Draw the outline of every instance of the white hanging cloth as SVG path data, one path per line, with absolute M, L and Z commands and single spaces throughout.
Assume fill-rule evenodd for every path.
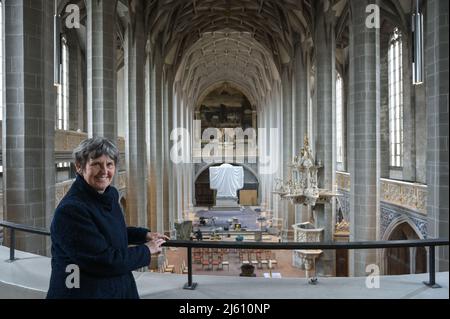
M 237 198 L 237 190 L 242 189 L 244 185 L 244 176 L 243 167 L 237 166 L 233 166 L 229 164 L 222 164 L 221 166 L 209 168 L 210 182 L 210 188 L 217 190 L 217 198 L 224 197 L 230 197 Z

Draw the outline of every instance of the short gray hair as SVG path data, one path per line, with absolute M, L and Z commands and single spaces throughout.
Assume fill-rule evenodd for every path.
M 73 151 L 73 155 L 75 162 L 80 164 L 83 169 L 86 165 L 89 159 L 95 159 L 104 155 L 109 156 L 114 162 L 116 166 L 119 162 L 119 151 L 116 145 L 110 140 L 106 138 L 100 137 L 95 137 L 86 139 L 79 144 Z

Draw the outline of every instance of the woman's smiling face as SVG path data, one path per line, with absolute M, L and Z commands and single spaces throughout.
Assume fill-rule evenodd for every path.
M 84 169 L 77 165 L 77 171 L 83 176 L 85 181 L 93 188 L 99 193 L 103 193 L 108 186 L 112 183 L 113 178 L 115 174 L 116 167 L 113 159 L 106 155 L 103 155 L 95 159 L 90 159 L 88 160 Z

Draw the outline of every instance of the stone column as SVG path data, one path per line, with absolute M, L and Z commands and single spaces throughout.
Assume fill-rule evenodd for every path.
M 282 97 L 281 99 L 282 94 L 281 83 L 277 83 L 274 87 L 274 92 L 272 98 L 272 106 L 274 106 L 270 108 L 270 119 L 271 127 L 276 128 L 270 135 L 271 148 L 274 144 L 278 146 L 275 147 L 275 151 L 270 153 L 271 155 L 271 160 L 278 161 L 275 165 L 277 166 L 277 170 L 275 174 L 273 174 L 272 179 L 270 186 L 270 189 L 273 189 L 274 183 L 275 178 L 283 179 L 283 145 L 282 141 L 283 137 L 282 112 L 283 114 Z M 282 205 L 282 201 L 278 195 L 272 195 L 272 206 L 274 210 L 274 218 L 283 218 L 284 216 L 281 210 Z
M 175 192 L 174 194 L 176 219 L 181 219 L 185 217 L 183 213 L 182 198 L 183 194 L 182 189 L 182 181 L 183 177 L 182 172 L 183 163 L 179 163 L 177 164 L 173 164 L 175 173 L 174 174 Z M 182 107 L 181 102 L 181 93 L 180 84 L 178 81 L 175 85 L 177 89 L 174 93 L 176 99 L 174 105 L 175 109 L 174 116 L 174 127 L 178 128 L 182 128 L 183 126 L 181 122 L 181 111 Z
M 189 154 L 188 175 L 188 181 L 187 185 L 188 189 L 188 194 L 187 209 L 192 209 L 195 195 L 195 180 L 194 182 L 195 174 L 195 166 L 193 163 L 192 153 Z M 189 132 L 193 132 L 194 123 L 193 122 L 194 118 L 194 114 L 191 108 L 187 114 L 187 127 Z M 188 147 L 191 151 L 192 149 L 192 138 L 189 142 Z
M 379 116 L 380 112 L 380 66 L 379 29 L 366 27 L 366 7 L 374 2 L 367 0 L 351 1 L 350 45 L 349 100 L 349 170 L 351 177 L 350 206 L 350 241 L 377 240 L 377 224 L 379 208 L 380 148 Z M 365 269 L 367 265 L 376 263 L 376 250 L 355 250 L 350 252 L 350 273 L 355 276 L 367 276 Z
M 188 209 L 188 184 L 187 179 L 188 181 L 189 167 L 189 159 L 191 158 L 191 154 L 187 154 L 186 161 L 182 163 L 180 168 L 181 176 L 180 185 L 181 183 L 181 195 L 180 197 L 182 210 L 185 211 Z M 187 99 L 183 93 L 183 97 L 181 102 L 180 111 L 180 118 L 179 122 L 183 128 L 185 128 L 190 134 L 194 134 L 194 132 L 189 130 L 187 123 L 187 115 L 189 111 L 186 101 Z M 187 148 L 190 141 L 186 140 L 183 147 Z
M 449 100 L 449 72 L 448 59 L 449 55 L 448 46 L 449 23 L 448 19 L 449 13 L 449 5 L 448 1 L 427 0 L 426 5 L 425 46 L 425 70 L 426 96 L 428 136 L 427 141 L 427 167 L 428 201 L 427 205 L 428 219 L 428 237 L 433 238 L 448 238 L 449 234 L 448 220 L 449 216 L 449 173 L 448 169 L 449 157 L 449 124 L 448 120 Z M 436 263 L 438 271 L 448 271 L 449 265 L 448 247 L 443 247 L 436 250 Z
M 8 221 L 38 227 L 49 228 L 55 207 L 55 173 L 54 140 L 56 101 L 56 89 L 53 85 L 53 3 L 48 1 L 3 1 L 4 17 L 5 80 L 3 131 L 2 135 L 4 219 Z M 44 255 L 48 252 L 50 241 L 44 236 L 20 232 L 16 232 L 16 249 Z M 9 235 L 5 233 L 5 244 L 9 246 Z
M 308 124 L 308 73 L 306 68 L 307 60 L 310 58 L 304 48 L 305 44 L 299 41 L 298 41 L 295 47 L 294 66 L 295 98 L 294 115 L 294 154 L 296 155 L 300 154 L 300 151 L 303 146 L 305 134 L 307 136 Z M 295 210 L 295 223 L 298 223 L 307 221 L 307 208 L 302 205 L 296 205 Z
M 178 216 L 177 201 L 177 182 L 176 168 L 175 164 L 172 160 L 170 154 L 173 144 L 170 138 L 171 133 L 177 126 L 176 120 L 177 106 L 175 100 L 174 82 L 174 78 L 175 74 L 172 68 L 169 79 L 169 124 L 170 122 L 169 129 L 168 144 L 170 169 L 169 173 L 170 189 L 170 196 L 169 201 L 170 205 L 169 209 L 171 218 L 170 217 L 171 226 L 176 221 L 180 219 Z
M 146 212 L 147 199 L 145 179 L 146 173 L 146 164 L 145 117 L 144 90 L 145 73 L 144 75 L 145 55 L 144 18 L 142 11 L 141 2 L 134 2 L 135 6 L 131 10 L 135 10 L 135 14 L 126 31 L 124 44 L 125 54 L 124 60 L 125 70 L 125 92 L 128 111 L 128 127 L 126 139 L 126 159 L 128 180 L 127 191 L 127 221 L 129 225 L 145 227 L 147 224 L 147 210 Z
M 256 130 L 258 126 L 257 125 L 257 111 L 252 111 L 252 127 Z
M 335 88 L 336 84 L 335 69 L 335 35 L 334 28 L 335 20 L 334 11 L 331 9 L 325 9 L 325 1 L 318 1 L 316 8 L 315 43 L 316 61 L 317 121 L 317 134 L 315 140 L 315 153 L 317 161 L 322 161 L 324 167 L 319 169 L 318 179 L 319 187 L 328 190 L 333 190 L 335 182 L 336 160 L 336 147 L 335 143 L 336 131 L 335 115 L 336 113 L 336 95 Z M 324 233 L 323 240 L 327 242 L 333 241 L 334 211 L 334 200 L 329 204 L 318 204 L 315 208 L 316 227 L 324 228 Z M 322 275 L 334 275 L 335 271 L 335 250 L 326 250 L 318 261 L 317 268 L 318 273 Z
M 79 74 L 79 47 L 77 38 L 75 33 L 72 29 L 67 31 L 68 48 L 69 64 L 68 68 L 69 84 L 69 125 L 68 129 L 75 131 L 79 128 L 81 128 L 79 124 L 79 106 L 83 104 L 80 100 L 79 90 L 81 90 L 79 83 L 79 78 L 81 78 L 81 74 Z
M 115 24 L 115 1 L 86 1 L 87 19 L 87 95 L 88 117 L 88 137 L 101 136 L 109 138 L 115 141 L 117 138 L 116 85 L 115 54 L 115 32 L 114 28 Z
M 172 117 L 173 112 L 172 93 L 172 82 L 173 84 L 172 70 L 170 65 L 165 65 L 163 89 L 164 96 L 163 117 L 163 137 L 162 144 L 164 151 L 163 168 L 164 210 L 163 214 L 164 218 L 165 231 L 170 231 L 174 221 L 173 218 L 173 195 L 174 193 L 172 187 L 173 184 L 172 179 L 172 163 L 170 159 L 170 135 L 173 126 Z
M 282 96 L 283 102 L 282 109 L 283 107 L 282 117 L 283 141 L 282 146 L 283 160 L 282 164 L 283 170 L 283 181 L 289 181 L 291 168 L 287 165 L 291 164 L 293 157 L 293 120 L 292 97 L 292 72 L 286 64 L 283 69 L 282 78 Z M 295 218 L 295 213 L 294 206 L 288 201 L 282 201 L 282 207 L 284 222 L 284 229 L 290 232 L 292 231 L 291 226 L 294 222 Z

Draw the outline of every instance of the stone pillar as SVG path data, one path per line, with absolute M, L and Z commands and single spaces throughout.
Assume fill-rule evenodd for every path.
M 283 160 L 282 164 L 283 170 L 283 180 L 287 182 L 290 177 L 291 168 L 288 165 L 292 164 L 293 154 L 293 120 L 292 97 L 292 72 L 286 64 L 283 69 L 282 78 L 282 109 L 283 107 L 282 118 L 283 139 L 282 148 Z M 291 226 L 295 221 L 295 212 L 293 204 L 289 201 L 282 201 L 282 212 L 284 220 L 284 229 L 291 232 Z
M 165 65 L 163 88 L 164 99 L 163 114 L 163 136 L 162 145 L 164 150 L 163 169 L 163 190 L 164 210 L 163 214 L 164 218 L 165 231 L 171 232 L 170 231 L 174 221 L 173 218 L 173 191 L 172 187 L 173 183 L 172 178 L 172 163 L 170 159 L 170 135 L 173 126 L 172 117 L 173 112 L 172 93 L 172 88 L 171 88 L 173 81 L 172 70 L 170 65 Z
M 181 164 L 181 182 L 180 180 L 181 188 L 181 199 L 182 203 L 181 204 L 183 211 L 188 211 L 188 184 L 187 179 L 188 181 L 189 167 L 189 159 L 191 158 L 191 154 L 187 154 L 187 160 Z M 185 128 L 190 134 L 194 134 L 194 132 L 189 130 L 189 127 L 187 121 L 187 115 L 189 111 L 186 101 L 187 100 L 186 96 L 183 96 L 181 105 L 180 110 L 180 120 L 179 122 L 183 128 Z M 190 141 L 185 141 L 184 145 L 187 147 Z
M 335 182 L 336 160 L 336 147 L 335 143 L 336 131 L 335 115 L 336 113 L 336 94 L 335 89 L 336 85 L 335 66 L 335 35 L 334 28 L 335 20 L 334 11 L 330 8 L 325 10 L 325 1 L 318 1 L 316 8 L 315 45 L 316 61 L 317 121 L 317 134 L 315 140 L 315 153 L 317 161 L 322 161 L 324 167 L 319 169 L 318 178 L 319 187 L 328 190 L 333 190 Z M 333 241 L 334 221 L 334 201 L 329 204 L 317 204 L 315 208 L 316 227 L 324 228 L 324 234 L 323 239 L 326 243 Z M 334 275 L 335 271 L 335 250 L 325 250 L 317 263 L 317 272 L 322 275 Z
M 294 66 L 295 97 L 294 115 L 294 154 L 299 155 L 304 142 L 304 138 L 307 134 L 308 128 L 308 73 L 306 67 L 309 56 L 303 49 L 305 44 L 299 41 L 298 41 L 295 47 Z M 295 223 L 306 222 L 308 215 L 307 208 L 302 205 L 296 205 L 295 210 Z
M 448 169 L 449 157 L 449 124 L 448 120 L 449 100 L 449 72 L 448 59 L 449 55 L 448 46 L 449 23 L 448 19 L 449 13 L 449 1 L 428 0 L 426 10 L 425 43 L 425 72 L 427 115 L 428 136 L 427 141 L 427 167 L 428 201 L 427 205 L 428 221 L 428 237 L 433 238 L 449 238 L 449 226 L 448 222 L 449 214 L 449 173 Z M 437 271 L 448 271 L 449 265 L 448 247 L 437 248 L 436 255 Z
M 175 102 L 174 79 L 174 71 L 175 70 L 171 69 L 169 80 L 169 134 L 167 144 L 168 142 L 170 172 L 169 170 L 170 196 L 169 201 L 170 205 L 169 209 L 170 213 L 170 222 L 172 226 L 175 222 L 181 219 L 178 217 L 177 200 L 177 184 L 178 184 L 176 172 L 176 167 L 174 163 L 171 158 L 170 152 L 172 148 L 173 144 L 170 140 L 170 136 L 172 132 L 177 126 L 176 120 L 177 106 Z
M 175 205 L 175 219 L 180 219 L 185 218 L 183 209 L 182 202 L 182 178 L 183 180 L 182 172 L 182 168 L 184 164 L 182 162 L 177 164 L 173 164 L 174 168 L 174 178 L 173 182 L 175 183 L 175 191 L 174 195 Z M 182 107 L 181 103 L 180 84 L 178 81 L 175 85 L 177 89 L 174 93 L 175 97 L 174 105 L 175 109 L 174 116 L 174 127 L 178 128 L 182 128 L 181 117 L 181 111 Z M 175 141 L 171 141 L 173 147 Z
M 195 166 L 193 163 L 192 153 L 189 154 L 188 173 L 188 181 L 187 185 L 188 189 L 188 194 L 187 209 L 192 209 L 195 195 L 195 180 L 194 182 L 195 174 Z M 193 122 L 194 117 L 193 110 L 192 108 L 188 110 L 187 117 L 187 127 L 189 132 L 193 132 L 194 123 Z M 193 139 L 189 140 L 188 148 L 192 151 L 192 140 Z
M 86 1 L 87 21 L 87 96 L 88 118 L 88 137 L 101 136 L 109 138 L 115 142 L 117 138 L 116 92 L 115 47 L 115 1 Z
M 81 128 L 79 124 L 80 123 L 79 118 L 79 106 L 82 105 L 82 101 L 80 99 L 79 91 L 81 88 L 79 84 L 79 78 L 81 78 L 81 74 L 79 74 L 79 47 L 77 38 L 75 33 L 72 29 L 67 31 L 68 49 L 69 63 L 68 67 L 69 85 L 69 125 L 68 129 L 75 131 L 79 128 Z
M 53 85 L 53 3 L 48 1 L 3 1 L 4 17 L 5 80 L 3 131 L 2 135 L 4 219 L 11 222 L 49 229 L 55 207 L 55 173 L 54 140 L 56 104 L 56 89 Z M 50 241 L 44 236 L 20 232 L 16 232 L 16 249 L 44 255 L 48 252 Z M 5 233 L 5 244 L 9 246 L 9 235 Z
M 252 126 L 256 131 L 257 129 L 257 111 L 252 111 Z
M 377 240 L 377 224 L 379 208 L 380 148 L 379 114 L 380 110 L 380 66 L 379 29 L 366 27 L 366 7 L 374 2 L 367 0 L 351 1 L 350 45 L 349 100 L 349 170 L 351 177 L 350 206 L 350 241 Z M 376 250 L 355 250 L 350 252 L 350 273 L 355 276 L 367 276 L 365 269 L 367 265 L 376 263 Z
M 145 227 L 147 224 L 147 215 L 146 208 L 147 202 L 145 178 L 146 174 L 146 161 L 145 120 L 144 89 L 145 73 L 144 75 L 145 55 L 144 18 L 142 12 L 141 2 L 134 2 L 135 15 L 133 20 L 125 32 L 124 48 L 125 52 L 124 62 L 125 68 L 125 92 L 128 111 L 128 127 L 126 139 L 126 160 L 128 181 L 127 188 L 127 221 L 129 225 Z

